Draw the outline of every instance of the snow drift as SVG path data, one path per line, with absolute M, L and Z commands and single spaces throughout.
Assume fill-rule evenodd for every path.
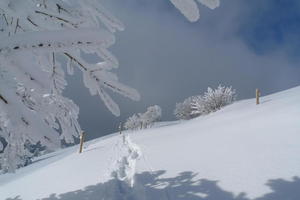
M 177 200 L 248 200 L 252 199 L 261 200 L 300 200 L 300 194 L 300 86 L 292 89 L 261 98 L 261 104 L 257 106 L 254 99 L 243 100 L 226 107 L 221 111 L 188 121 L 135 132 L 124 132 L 130 135 L 132 142 L 138 145 L 133 152 L 141 150 L 142 154 L 132 156 L 130 148 L 126 150 L 130 153 L 122 152 L 122 136 L 116 134 L 88 142 L 83 153 L 78 155 L 78 147 L 72 147 L 37 159 L 34 164 L 19 170 L 14 174 L 0 175 L 0 200 L 14 199 L 21 200 L 97 200 L 101 199 L 120 200 L 168 199 Z M 112 178 L 111 173 L 116 170 L 115 165 L 118 160 L 125 155 L 140 159 L 129 162 L 134 163 L 135 183 L 132 188 L 127 182 L 116 178 Z

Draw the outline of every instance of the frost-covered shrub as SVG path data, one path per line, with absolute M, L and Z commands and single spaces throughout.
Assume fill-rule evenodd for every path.
M 155 106 L 148 107 L 146 112 L 145 113 L 141 115 L 141 120 L 144 128 L 147 128 L 150 124 L 150 126 L 155 122 L 160 120 L 162 114 L 162 110 L 161 109 L 158 105 L 153 105 Z
M 192 100 L 196 97 L 190 97 L 184 100 L 184 101 L 180 103 L 176 103 L 176 108 L 175 106 L 174 114 L 177 119 L 181 119 L 186 120 L 193 118 L 192 116 L 192 112 L 191 103 L 194 101 Z
M 236 94 L 232 87 L 227 87 L 219 85 L 217 89 L 208 88 L 207 92 L 204 93 L 204 95 L 200 95 L 187 98 L 184 102 L 175 104 L 177 105 L 174 112 L 175 116 L 179 119 L 185 119 L 185 120 L 193 118 L 198 116 L 207 114 L 218 110 L 227 105 L 231 104 L 235 99 Z
M 161 109 L 158 105 L 154 105 L 147 108 L 147 110 L 145 113 L 141 113 L 135 114 L 127 119 L 127 120 L 124 125 L 125 130 L 126 129 L 135 130 L 140 129 L 147 128 L 153 125 L 153 123 L 160 120 L 162 114 L 162 110 Z
M 134 115 L 128 118 L 124 125 L 124 128 L 127 129 L 132 130 L 136 130 L 140 128 L 141 126 L 141 120 L 139 114 L 134 114 Z
M 193 99 L 192 104 L 191 102 L 192 115 L 197 116 L 210 113 L 219 110 L 223 107 L 232 103 L 235 99 L 235 90 L 232 89 L 232 87 L 227 87 L 219 85 L 217 89 L 213 89 L 209 87 L 207 91 L 201 96 L 197 96 L 197 97 Z
M 206 107 L 206 105 L 205 101 L 203 97 L 199 95 L 199 96 L 194 97 L 190 104 L 190 113 L 191 111 L 190 115 L 194 117 L 191 118 L 197 117 L 204 114 L 208 114 L 209 113 Z

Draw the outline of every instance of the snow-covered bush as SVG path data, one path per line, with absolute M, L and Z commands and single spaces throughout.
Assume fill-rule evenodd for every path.
M 184 100 L 184 101 L 180 103 L 176 103 L 176 108 L 175 106 L 174 114 L 177 119 L 187 120 L 193 118 L 192 114 L 192 110 L 191 105 L 193 101 L 193 99 L 196 97 L 190 97 Z
M 232 89 L 232 87 L 227 87 L 219 85 L 217 89 L 214 89 L 208 88 L 207 92 L 204 93 L 204 95 L 200 95 L 187 98 L 184 102 L 180 103 L 177 103 L 174 112 L 175 117 L 178 119 L 185 119 L 185 120 L 193 118 L 198 116 L 207 114 L 218 110 L 225 106 L 230 104 L 234 101 L 236 96 L 235 94 L 235 90 Z
M 199 96 L 193 100 L 192 105 L 191 103 L 192 110 L 192 114 L 195 115 L 199 115 L 206 114 L 217 111 L 218 110 L 225 106 L 230 104 L 234 101 L 236 96 L 235 94 L 235 90 L 232 89 L 232 87 L 227 87 L 219 85 L 216 89 L 208 88 L 207 92 L 205 92 L 203 96 Z
M 143 125 L 143 128 L 146 128 L 150 126 L 155 122 L 159 121 L 161 117 L 162 113 L 162 112 L 161 108 L 157 105 L 153 105 L 155 106 L 148 107 L 146 112 L 141 115 L 140 118 L 141 116 L 141 121 Z
M 214 90 L 210 88 L 209 87 L 206 93 L 205 93 L 203 97 L 205 102 L 206 102 L 206 106 L 207 110 L 209 110 L 213 112 L 220 109 L 221 108 L 234 102 L 236 98 L 236 91 L 230 86 L 231 87 L 227 87 L 220 85 L 219 85 L 217 89 Z
M 127 119 L 127 120 L 124 125 L 124 128 L 127 129 L 134 130 L 151 127 L 155 121 L 156 122 L 159 121 L 161 117 L 162 113 L 161 109 L 158 105 L 154 105 L 147 108 L 147 110 L 145 113 L 141 113 L 135 114 Z
M 139 115 L 140 114 L 134 114 L 134 115 L 128 118 L 124 125 L 124 128 L 128 130 L 136 130 L 142 127 L 142 124 L 141 119 Z

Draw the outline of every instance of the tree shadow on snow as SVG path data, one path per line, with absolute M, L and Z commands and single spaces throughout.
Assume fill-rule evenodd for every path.
M 206 180 L 205 179 L 197 180 L 195 178 L 197 174 L 190 172 L 186 172 L 180 173 L 177 177 L 169 178 L 160 178 L 166 172 L 164 171 L 151 172 L 153 173 L 146 172 L 136 175 L 136 181 L 134 187 L 129 187 L 126 183 L 114 179 L 104 183 L 100 183 L 96 185 L 88 186 L 83 190 L 79 190 L 57 195 L 58 194 L 53 194 L 46 198 L 40 200 L 249 200 L 244 192 L 238 195 L 233 195 L 233 193 L 221 189 L 218 185 L 218 181 Z M 272 192 L 254 200 L 300 200 L 300 178 L 296 177 L 291 181 L 287 181 L 282 179 L 270 180 L 267 184 L 272 190 Z M 13 197 L 6 200 L 15 200 Z M 15 199 L 19 200 L 21 199 L 17 198 Z

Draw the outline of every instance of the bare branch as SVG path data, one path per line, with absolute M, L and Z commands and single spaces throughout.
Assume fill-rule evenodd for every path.
M 77 25 L 72 23 L 72 22 L 69 21 L 65 19 L 51 14 L 44 12 L 36 10 L 35 13 L 47 16 L 51 18 L 54 18 L 67 24 L 69 24 L 76 28 L 77 28 Z
M 39 26 L 28 17 L 27 18 L 27 19 L 30 23 L 36 27 L 37 27 Z
M 83 69 L 85 70 L 83 71 L 87 71 L 88 70 L 87 67 L 86 67 L 81 63 L 74 57 L 68 53 L 65 52 L 64 55 L 66 56 L 77 64 L 79 65 L 77 66 L 79 66 Z
M 59 13 L 61 13 L 61 11 L 63 11 L 69 14 L 70 14 L 70 12 L 64 8 L 59 4 L 56 4 L 57 8 Z
M 18 28 L 22 30 L 22 31 L 26 31 L 20 26 L 19 22 L 19 18 L 17 18 L 17 20 L 14 33 L 15 35 L 17 32 L 17 30 Z
M 1 100 L 6 104 L 8 104 L 8 102 L 0 93 L 0 100 Z
M 3 14 L 3 19 L 4 17 L 7 27 L 9 25 L 8 22 L 7 18 L 5 14 Z

